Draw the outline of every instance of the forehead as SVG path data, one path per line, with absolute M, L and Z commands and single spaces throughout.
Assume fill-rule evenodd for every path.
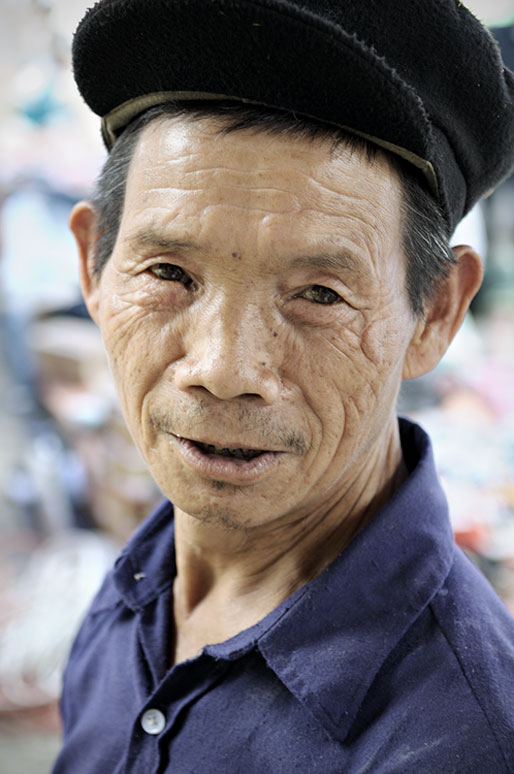
M 327 244 L 342 237 L 370 250 L 382 243 L 400 244 L 401 185 L 396 172 L 381 152 L 371 161 L 362 151 L 348 148 L 344 143 L 335 146 L 333 140 L 304 138 L 247 128 L 224 134 L 219 120 L 211 119 L 167 118 L 155 121 L 144 129 L 136 146 L 128 173 L 123 224 L 143 227 L 150 219 L 153 225 L 198 229 L 195 219 L 201 218 L 203 229 L 207 236 L 209 224 L 220 217 L 230 220 L 231 227 L 257 227 L 280 241 L 321 240 Z

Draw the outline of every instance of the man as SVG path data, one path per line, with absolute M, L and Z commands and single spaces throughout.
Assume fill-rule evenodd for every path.
M 463 213 L 510 170 L 514 160 L 514 79 L 503 67 L 491 37 L 460 3 L 439 0 L 354 3 L 227 0 L 103 0 L 85 16 L 75 37 L 74 60 L 77 83 L 89 105 L 103 117 L 103 135 L 111 152 L 93 202 L 79 203 L 72 214 L 86 304 L 101 329 L 127 423 L 166 499 L 132 538 L 100 592 L 76 640 L 66 673 L 62 701 L 65 740 L 55 773 L 142 772 L 282 772 L 376 774 L 475 772 L 514 772 L 514 622 L 484 580 L 455 547 L 428 440 L 420 428 L 395 416 L 400 381 L 430 371 L 443 355 L 481 281 L 481 260 L 469 246 L 448 249 L 448 237 Z

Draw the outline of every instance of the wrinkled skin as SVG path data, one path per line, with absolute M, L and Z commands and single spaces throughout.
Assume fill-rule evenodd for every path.
M 254 578 L 295 554 L 281 596 L 324 567 L 398 486 L 404 475 L 394 407 L 402 377 L 416 375 L 434 366 L 464 314 L 466 298 L 452 305 L 452 321 L 446 323 L 448 303 L 424 323 L 412 316 L 405 288 L 405 258 L 401 248 L 400 183 L 382 156 L 371 162 L 343 147 L 334 151 L 328 143 L 280 137 L 247 131 L 220 136 L 210 120 L 168 119 L 145 128 L 130 168 L 123 216 L 116 246 L 99 280 L 90 271 L 96 223 L 88 204 L 78 206 L 71 220 L 81 253 L 84 294 L 90 311 L 101 328 L 125 417 L 137 444 L 158 484 L 177 507 L 178 531 L 200 564 L 213 563 L 215 554 L 245 553 Z M 170 433 L 201 441 L 281 452 L 272 466 L 254 480 L 236 483 L 200 474 L 185 462 Z M 476 280 L 462 282 L 472 295 Z

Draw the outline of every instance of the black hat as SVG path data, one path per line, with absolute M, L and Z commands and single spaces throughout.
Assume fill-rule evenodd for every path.
M 497 185 L 514 167 L 514 75 L 503 66 L 496 42 L 479 21 L 457 0 L 100 0 L 80 22 L 73 43 L 74 74 L 81 94 L 92 110 L 102 117 L 103 136 L 109 148 L 131 119 L 151 106 L 171 100 L 230 99 L 293 111 L 350 130 L 403 157 L 421 170 L 452 228 L 480 197 Z

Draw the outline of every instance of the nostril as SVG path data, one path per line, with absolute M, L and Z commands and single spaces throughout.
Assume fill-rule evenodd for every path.
M 263 361 L 256 359 L 252 361 L 251 353 L 246 353 L 244 358 L 239 351 L 233 352 L 228 344 L 227 347 L 200 348 L 199 351 L 189 352 L 175 368 L 174 379 L 176 386 L 181 390 L 191 392 L 193 390 L 199 398 L 207 393 L 221 399 L 244 398 L 248 400 L 257 400 L 272 403 L 278 398 L 278 377 L 269 367 L 267 358 Z

